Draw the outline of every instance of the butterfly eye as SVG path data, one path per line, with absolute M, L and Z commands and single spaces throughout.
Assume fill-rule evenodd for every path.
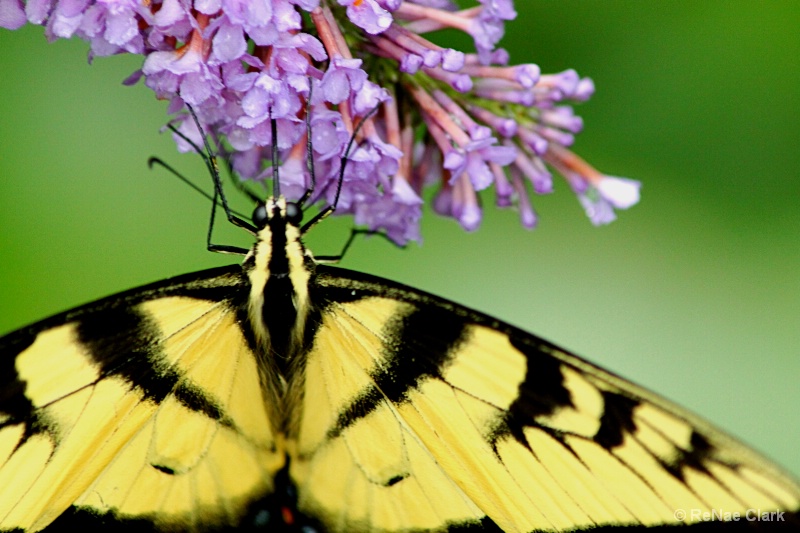
M 303 214 L 302 209 L 296 203 L 292 202 L 287 202 L 286 207 L 286 218 L 288 222 L 295 226 L 299 225 L 302 220 Z
M 267 212 L 265 204 L 259 204 L 255 209 L 252 216 L 252 221 L 257 228 L 261 229 L 266 225 L 268 218 Z

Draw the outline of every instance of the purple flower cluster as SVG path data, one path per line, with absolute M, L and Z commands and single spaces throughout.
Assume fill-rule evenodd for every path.
M 639 182 L 603 175 L 567 149 L 583 125 L 568 103 L 589 99 L 594 84 L 571 70 L 556 74 L 541 74 L 536 64 L 508 65 L 508 53 L 495 47 L 503 34 L 505 22 L 516 17 L 511 0 L 481 0 L 478 6 L 461 10 L 450 0 L 24 0 L 0 0 L 0 27 L 15 29 L 28 22 L 44 25 L 48 39 L 80 37 L 91 43 L 90 58 L 125 52 L 145 55 L 144 65 L 125 82 L 133 84 L 140 79 L 160 98 L 169 100 L 173 122 L 183 134 L 199 143 L 199 132 L 187 118 L 185 103 L 191 104 L 219 148 L 242 179 L 259 180 L 272 176 L 271 157 L 274 143 L 280 155 L 282 192 L 290 199 L 299 198 L 313 183 L 307 164 L 307 120 L 310 124 L 314 166 L 314 202 L 333 203 L 339 179 L 343 181 L 336 213 L 353 213 L 356 223 L 384 232 L 398 244 L 419 239 L 423 186 L 436 185 L 435 211 L 456 219 L 468 231 L 477 228 L 483 216 L 477 192 L 494 185 L 498 206 L 518 205 L 524 227 L 533 228 L 538 221 L 529 197 L 552 192 L 552 167 L 567 180 L 594 224 L 606 224 L 615 218 L 614 209 L 625 209 L 639 201 Z M 476 54 L 440 47 L 422 36 L 445 27 L 466 32 L 474 39 Z M 356 138 L 342 173 L 341 159 L 355 131 Z M 277 120 L 277 139 L 272 139 L 271 120 Z M 178 138 L 180 149 L 190 148 Z

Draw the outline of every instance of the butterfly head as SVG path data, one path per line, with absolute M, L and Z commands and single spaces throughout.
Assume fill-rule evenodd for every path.
M 254 210 L 252 217 L 252 222 L 259 231 L 263 229 L 268 225 L 273 226 L 279 224 L 283 225 L 288 224 L 299 228 L 303 218 L 303 212 L 300 204 L 286 200 L 283 196 L 267 198 L 265 202 L 258 204 Z
M 300 226 L 303 218 L 303 211 L 300 203 L 288 201 L 283 195 L 268 197 L 264 202 L 260 202 L 255 208 L 252 217 L 252 222 L 256 231 L 257 241 L 246 258 L 245 263 L 249 256 L 253 256 L 257 269 L 265 276 L 274 275 L 283 276 L 302 268 L 305 258 L 309 253 L 302 244 L 301 239 L 303 232 Z

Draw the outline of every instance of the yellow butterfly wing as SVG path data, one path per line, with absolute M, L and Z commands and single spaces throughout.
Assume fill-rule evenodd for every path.
M 48 526 L 120 525 L 164 531 L 197 531 L 240 526 L 292 527 L 305 531 L 444 531 L 451 530 L 562 531 L 704 522 L 704 513 L 740 514 L 740 526 L 757 525 L 748 512 L 777 512 L 782 520 L 768 525 L 797 528 L 800 488 L 767 461 L 686 412 L 529 334 L 457 305 L 388 281 L 319 265 L 307 274 L 304 338 L 282 378 L 274 354 L 257 347 L 250 311 L 252 285 L 240 267 L 222 268 L 176 278 L 117 295 L 49 319 L 0 339 L 0 530 L 38 530 Z
M 283 466 L 284 456 L 274 431 L 279 403 L 276 398 L 265 398 L 264 375 L 239 323 L 237 297 L 242 281 L 240 266 L 184 276 L 117 295 L 68 312 L 0 339 L 0 529 L 39 530 L 64 513 L 56 524 L 79 523 L 87 514 L 111 524 L 123 519 L 161 529 L 194 530 L 240 523 L 256 501 L 272 493 L 274 474 Z
M 388 281 L 338 269 L 319 267 L 310 297 L 323 309 L 305 363 L 302 404 L 289 439 L 291 476 L 298 488 L 300 510 L 319 517 L 331 531 L 409 531 L 499 527 L 505 531 L 568 531 L 617 526 L 654 526 L 708 521 L 713 511 L 746 528 L 760 512 L 776 511 L 772 526 L 799 527 L 800 486 L 765 460 L 686 411 L 527 333 L 446 301 Z

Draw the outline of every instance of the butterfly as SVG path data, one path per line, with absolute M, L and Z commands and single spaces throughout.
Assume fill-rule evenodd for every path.
M 293 529 L 307 531 L 571 531 L 600 528 L 697 524 L 797 527 L 800 522 L 800 486 L 765 459 L 684 410 L 533 335 L 481 313 L 408 286 L 319 262 L 303 244 L 302 236 L 324 216 L 303 223 L 303 202 L 290 202 L 277 192 L 257 205 L 251 222 L 231 217 L 256 237 L 242 264 L 195 272 L 123 292 L 49 318 L 0 338 L 0 531 L 100 527 L 174 531 L 237 529 Z M 222 186 L 215 170 L 214 210 Z

